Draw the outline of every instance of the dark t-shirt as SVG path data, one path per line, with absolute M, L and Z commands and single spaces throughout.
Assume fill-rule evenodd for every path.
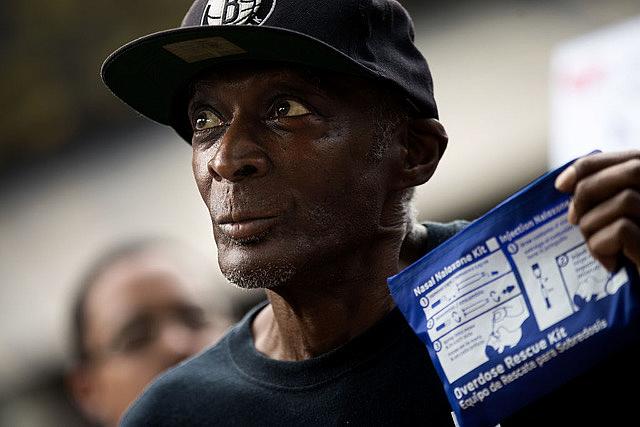
M 452 425 L 449 406 L 437 376 L 421 343 L 408 326 L 399 310 L 395 309 L 370 329 L 341 347 L 319 357 L 299 362 L 286 362 L 269 359 L 257 352 L 253 344 L 250 325 L 262 305 L 250 313 L 217 345 L 169 372 L 152 385 L 129 411 L 123 422 L 125 426 L 206 426 L 215 425 L 260 426 L 415 425 L 416 420 L 427 420 L 426 425 Z
M 441 384 L 424 346 L 414 334 L 396 308 L 370 329 L 341 347 L 319 357 L 299 362 L 276 361 L 263 356 L 254 348 L 250 324 L 264 304 L 255 308 L 216 345 L 166 373 L 150 386 L 131 408 L 123 420 L 123 426 L 153 426 L 268 425 L 287 426 L 376 425 L 397 426 L 404 425 L 453 426 L 450 409 Z M 501 426 L 635 425 L 629 415 L 635 412 L 635 388 L 640 384 L 637 364 L 640 351 L 634 349 L 622 355 L 615 355 L 591 371 L 504 421 Z M 451 224 L 428 224 L 429 251 L 464 227 L 466 223 L 459 221 Z M 630 385 L 629 392 L 618 389 L 623 385 Z

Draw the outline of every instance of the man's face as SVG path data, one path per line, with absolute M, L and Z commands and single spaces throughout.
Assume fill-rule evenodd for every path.
M 93 419 L 109 425 L 115 425 L 128 406 L 154 377 L 185 358 L 194 354 L 222 334 L 226 325 L 219 322 L 210 323 L 197 299 L 197 294 L 192 286 L 188 286 L 180 272 L 167 259 L 151 254 L 143 254 L 120 262 L 110 267 L 96 281 L 87 296 L 85 307 L 86 330 L 84 340 L 89 357 L 83 377 L 84 385 L 78 396 L 85 409 Z
M 297 273 L 308 272 L 337 258 L 369 246 L 379 230 L 380 215 L 388 189 L 389 168 L 385 158 L 375 160 L 372 154 L 377 136 L 372 105 L 377 99 L 368 85 L 356 79 L 334 76 L 311 77 L 306 73 L 287 68 L 244 66 L 211 73 L 196 83 L 194 95 L 189 104 L 189 115 L 193 128 L 193 169 L 198 188 L 210 212 L 221 270 L 233 282 L 245 287 L 273 287 L 283 283 Z

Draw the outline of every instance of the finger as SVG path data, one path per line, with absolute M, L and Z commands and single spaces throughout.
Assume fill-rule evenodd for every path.
M 626 189 L 621 192 L 611 199 L 607 200 L 588 211 L 580 220 L 578 224 L 586 240 L 601 229 L 621 218 L 627 218 L 633 221 L 637 224 L 640 224 L 640 192 L 630 189 Z
M 563 171 L 556 179 L 555 185 L 558 190 L 564 192 L 571 192 L 575 191 L 575 187 L 579 181 L 592 174 L 608 167 L 634 159 L 640 159 L 640 150 L 630 150 L 626 151 L 606 153 L 596 153 L 581 158 L 577 160 L 570 166 Z
M 627 218 L 622 218 L 601 229 L 588 239 L 587 243 L 590 251 L 595 258 L 602 263 L 605 268 L 610 271 L 615 271 L 619 255 L 623 254 L 628 258 L 640 269 L 640 227 Z
M 564 171 L 559 174 L 555 181 L 555 188 L 562 192 L 572 192 L 575 187 L 577 180 L 577 172 L 574 166 L 572 165 L 567 167 Z
M 569 208 L 569 221 L 575 224 L 579 221 L 584 214 L 595 206 L 608 199 L 612 198 L 625 189 L 633 189 L 640 190 L 640 159 L 632 159 L 625 162 L 613 165 L 592 174 L 580 180 L 575 187 L 575 193 Z

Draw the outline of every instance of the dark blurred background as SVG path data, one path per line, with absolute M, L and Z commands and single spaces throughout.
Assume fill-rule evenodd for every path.
M 5 107 L 0 122 L 2 133 L 0 167 L 4 171 L 38 163 L 77 144 L 87 136 L 105 129 L 121 129 L 127 126 L 135 126 L 136 116 L 122 105 L 114 101 L 109 92 L 104 89 L 98 76 L 100 65 L 108 53 L 128 40 L 173 26 L 191 2 L 178 0 L 85 2 L 66 0 L 47 1 L 34 0 L 1 2 L 2 78 L 0 85 Z
M 215 252 L 208 218 L 190 177 L 190 149 L 169 130 L 151 123 L 114 98 L 99 80 L 100 64 L 111 51 L 136 37 L 178 25 L 191 1 L 178 0 L 83 2 L 73 0 L 0 2 L 0 96 L 3 101 L 0 125 L 0 426 L 81 425 L 62 391 L 62 374 L 65 369 L 69 299 L 80 271 L 101 247 L 134 235 L 163 235 L 180 238 L 202 251 L 215 264 Z M 474 218 L 560 160 L 573 140 L 580 151 L 578 134 L 566 131 L 600 122 L 587 119 L 603 113 L 583 110 L 565 117 L 567 109 L 601 104 L 602 91 L 588 94 L 583 88 L 607 76 L 606 70 L 589 74 L 584 61 L 623 70 L 615 84 L 622 94 L 628 87 L 633 95 L 623 106 L 625 117 L 615 119 L 619 145 L 640 146 L 640 131 L 627 123 L 640 123 L 639 52 L 635 47 L 635 63 L 624 52 L 612 59 L 601 52 L 613 52 L 619 28 L 640 47 L 640 3 L 636 0 L 479 1 L 443 2 L 402 0 L 415 20 L 418 44 L 432 67 L 441 118 L 450 135 L 450 146 L 436 177 L 417 193 L 420 219 Z M 232 292 L 219 276 L 220 295 Z M 631 63 L 629 70 L 619 63 L 623 60 Z

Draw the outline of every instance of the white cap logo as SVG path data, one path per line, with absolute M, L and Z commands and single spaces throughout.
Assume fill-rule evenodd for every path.
M 262 25 L 269 17 L 273 11 L 277 0 L 208 0 L 205 6 L 202 18 L 201 25 Z

